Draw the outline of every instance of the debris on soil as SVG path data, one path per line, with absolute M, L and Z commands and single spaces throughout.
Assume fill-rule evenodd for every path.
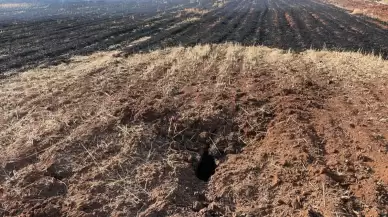
M 0 216 L 311 216 L 384 216 L 388 207 L 388 191 L 387 124 L 381 120 L 388 117 L 388 62 L 376 56 L 351 53 L 309 50 L 300 54 L 264 47 L 247 47 L 231 44 L 170 48 L 142 54 L 134 54 L 127 57 L 108 52 L 73 58 L 67 63 L 29 70 L 0 80 L 0 164 Z M 201 150 L 207 147 L 215 169 L 205 182 L 196 177 L 196 171 L 201 162 Z

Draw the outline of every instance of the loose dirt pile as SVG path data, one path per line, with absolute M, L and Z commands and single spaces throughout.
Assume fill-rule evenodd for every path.
M 0 142 L 1 146 L 0 197 L 0 216 L 270 216 L 386 216 L 388 207 L 388 133 L 387 129 L 388 119 L 388 62 L 375 57 L 354 53 L 312 51 L 296 54 L 263 47 L 246 47 L 227 44 L 198 46 L 191 48 L 179 47 L 126 57 L 115 52 L 99 53 L 86 57 L 73 58 L 69 63 L 47 68 L 39 68 L 0 80 Z M 217 168 L 207 183 L 195 177 L 200 157 L 200 148 L 210 145 L 209 153 L 216 159 Z

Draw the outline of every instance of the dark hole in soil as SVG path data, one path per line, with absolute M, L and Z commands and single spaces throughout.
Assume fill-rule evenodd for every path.
M 322 217 L 324 216 L 320 213 L 316 211 L 310 209 L 308 212 L 308 217 Z
M 209 146 L 206 146 L 202 152 L 200 160 L 198 165 L 196 169 L 196 174 L 197 178 L 206 182 L 208 181 L 211 176 L 215 173 L 216 165 L 215 159 L 214 156 L 210 155 L 209 152 Z

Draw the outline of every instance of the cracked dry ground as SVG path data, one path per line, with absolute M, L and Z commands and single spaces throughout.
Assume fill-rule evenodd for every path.
M 387 80 L 388 62 L 375 57 L 358 54 L 323 51 L 308 51 L 298 54 L 262 47 L 246 47 L 227 44 L 198 46 L 191 48 L 179 47 L 126 57 L 114 52 L 97 53 L 87 57 L 75 57 L 69 63 L 47 68 L 38 68 L 0 80 L 0 142 L 1 146 L 0 199 L 0 216 L 267 216 L 386 216 L 388 207 L 388 139 Z M 195 177 L 195 167 L 198 163 L 199 149 L 207 144 L 211 145 L 210 152 L 216 159 L 218 167 L 208 183 Z

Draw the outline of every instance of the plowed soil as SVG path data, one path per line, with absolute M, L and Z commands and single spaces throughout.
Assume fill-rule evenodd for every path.
M 236 42 L 246 45 L 263 45 L 286 50 L 303 51 L 310 48 L 352 51 L 360 51 L 381 55 L 386 59 L 388 52 L 388 25 L 384 22 L 371 18 L 352 14 L 347 10 L 317 1 L 309 0 L 234 0 L 226 1 L 218 7 L 212 6 L 210 1 L 201 1 L 201 4 L 180 0 L 174 0 L 164 4 L 157 1 L 150 2 L 146 1 L 139 7 L 113 4 L 101 5 L 101 12 L 97 13 L 99 5 L 71 8 L 62 13 L 55 11 L 54 15 L 45 18 L 40 15 L 34 19 L 11 22 L 0 21 L 0 72 L 44 64 L 53 65 L 65 62 L 73 55 L 88 54 L 97 51 L 123 49 L 130 54 L 167 47 L 180 45 L 193 46 L 199 44 L 213 43 Z
M 0 80 L 0 142 L 1 146 L 0 195 L 0 216 L 310 216 L 387 216 L 388 204 L 388 108 L 388 63 L 380 58 L 361 54 L 310 50 L 298 54 L 262 47 L 246 47 L 227 44 L 198 46 L 187 48 L 178 47 L 125 57 L 117 52 L 96 53 L 88 57 L 77 57 L 57 66 L 33 69 L 21 74 Z M 217 168 L 207 183 L 196 177 L 196 169 L 199 162 L 201 149 L 207 145 L 211 146 L 209 152 L 216 159 Z

